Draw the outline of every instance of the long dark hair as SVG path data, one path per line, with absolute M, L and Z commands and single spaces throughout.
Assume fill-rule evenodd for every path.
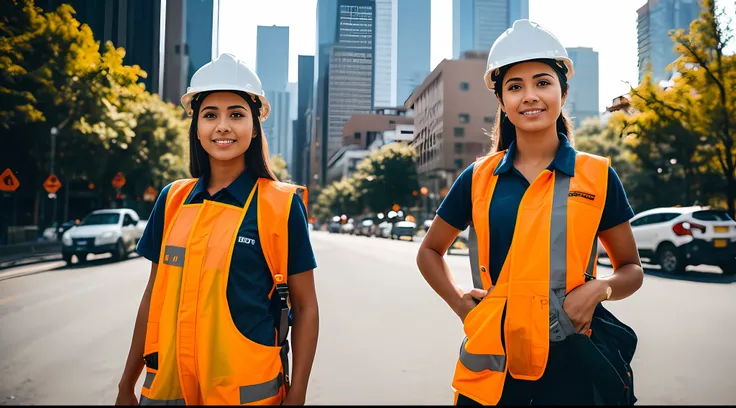
M 502 151 L 508 149 L 512 142 L 516 141 L 516 128 L 499 105 L 494 126 L 492 131 L 493 145 L 491 149 L 491 153 Z M 563 97 L 567 94 L 568 90 L 567 83 L 567 69 L 565 65 L 553 59 L 538 59 L 524 62 L 535 61 L 545 63 L 554 69 L 559 79 Z M 562 109 L 559 116 L 556 121 L 556 132 L 563 133 L 568 137 L 570 144 L 574 143 L 572 122 L 568 118 Z M 515 64 L 512 64 L 499 69 L 490 77 L 494 83 L 494 92 L 501 101 L 503 91 L 502 84 L 502 80 L 506 72 Z
M 260 120 L 260 112 L 261 104 L 260 99 L 251 97 L 248 93 L 237 91 L 225 91 L 239 95 L 245 100 L 251 111 L 256 137 L 252 139 L 250 145 L 244 155 L 246 170 L 256 177 L 261 177 L 278 181 L 273 171 L 269 157 L 267 144 Z M 192 101 L 193 114 L 189 132 L 189 167 L 192 178 L 199 178 L 210 172 L 209 156 L 202 146 L 197 136 L 198 116 L 202 101 L 209 95 L 218 91 L 209 91 L 197 94 Z

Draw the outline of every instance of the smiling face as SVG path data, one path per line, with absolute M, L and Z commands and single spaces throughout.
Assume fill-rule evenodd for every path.
M 252 141 L 257 135 L 254 129 L 253 116 L 250 107 L 243 98 L 236 94 L 228 92 L 216 92 L 209 95 L 203 100 L 198 114 L 197 135 L 202 146 L 212 160 L 225 162 L 235 160 L 243 161 L 243 156 L 250 146 Z
M 557 119 L 560 115 L 561 109 L 565 102 L 567 89 L 563 97 L 560 81 L 554 69 L 543 62 L 531 61 L 517 64 L 513 66 L 505 73 L 502 83 L 502 98 L 498 98 L 511 123 L 518 129 L 528 133 L 535 133 L 556 126 Z

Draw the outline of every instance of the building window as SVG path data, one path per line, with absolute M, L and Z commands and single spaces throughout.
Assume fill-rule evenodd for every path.
M 458 116 L 459 120 L 460 123 L 465 124 L 469 123 L 470 119 L 470 118 L 469 114 L 464 113 L 460 113 Z
M 464 137 L 464 128 L 462 127 L 455 127 L 454 130 L 454 136 L 457 137 Z
M 463 152 L 463 144 L 461 143 L 454 143 L 454 153 L 458 154 L 462 154 Z
M 491 116 L 485 116 L 484 118 L 484 122 L 487 123 L 493 123 L 493 119 L 495 119 Z
M 458 169 L 463 169 L 464 165 L 464 164 L 462 159 L 457 159 L 453 162 L 455 163 L 455 168 Z
M 461 82 L 460 85 L 460 90 L 463 91 L 468 91 L 469 88 L 469 84 L 466 82 Z
M 361 133 L 359 132 L 355 132 L 354 134 L 354 138 L 356 139 L 360 139 L 361 137 Z

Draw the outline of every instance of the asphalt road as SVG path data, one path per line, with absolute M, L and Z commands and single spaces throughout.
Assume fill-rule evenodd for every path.
M 461 322 L 423 280 L 414 263 L 419 243 L 313 232 L 312 239 L 318 262 L 316 277 L 321 319 L 320 337 L 307 399 L 307 404 L 452 404 L 450 384 L 462 335 Z M 67 267 L 61 262 L 48 262 L 0 271 L 0 404 L 113 404 L 128 349 L 137 307 L 148 275 L 149 263 L 140 257 L 117 263 L 99 258 L 84 266 Z M 663 275 L 656 269 L 648 269 L 643 288 L 632 297 L 620 302 L 611 302 L 606 306 L 636 331 L 640 339 L 633 366 L 639 404 L 736 404 L 733 375 L 736 358 L 736 277 L 722 275 L 717 268 L 705 268 L 675 277 Z M 467 255 L 446 255 L 459 285 L 466 289 L 472 288 Z M 611 274 L 610 268 L 601 267 L 600 275 Z

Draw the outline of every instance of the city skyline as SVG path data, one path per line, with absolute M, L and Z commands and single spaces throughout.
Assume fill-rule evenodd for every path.
M 583 0 L 560 0 L 553 2 L 542 0 L 529 0 L 529 18 L 556 34 L 566 47 L 590 47 L 599 53 L 599 112 L 611 104 L 612 99 L 628 92 L 629 86 L 624 80 L 634 86 L 638 83 L 637 48 L 637 11 L 647 0 L 625 0 L 615 3 L 592 2 Z M 256 26 L 261 25 L 275 25 L 290 26 L 289 82 L 297 82 L 297 55 L 315 55 L 316 38 L 316 0 L 275 0 L 257 3 L 234 0 L 221 0 L 220 11 L 219 53 L 231 52 L 255 68 L 256 41 Z M 452 58 L 452 0 L 431 0 L 431 43 L 430 72 L 443 60 Z M 716 6 L 725 8 L 727 15 L 734 15 L 734 3 L 728 0 L 716 0 Z M 736 51 L 736 41 L 732 41 L 726 51 L 732 52 Z M 243 15 L 255 16 L 255 18 L 242 19 Z

